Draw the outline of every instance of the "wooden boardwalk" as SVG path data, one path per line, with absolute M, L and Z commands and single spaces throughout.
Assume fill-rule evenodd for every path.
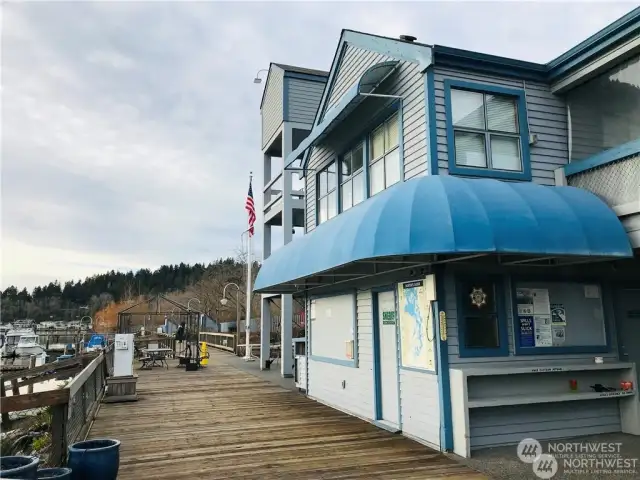
M 441 454 L 399 435 L 395 435 L 235 368 L 225 362 L 226 353 L 211 352 L 210 365 L 204 370 L 189 373 L 170 364 L 169 370 L 141 371 L 138 383 L 139 401 L 134 403 L 102 404 L 90 433 L 90 438 L 114 438 L 122 441 L 119 479 L 297 479 L 450 479 L 480 480 L 488 478 L 458 463 Z

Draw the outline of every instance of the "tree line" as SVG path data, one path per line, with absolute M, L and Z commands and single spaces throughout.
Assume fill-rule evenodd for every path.
M 97 312 L 114 303 L 129 302 L 137 298 L 142 298 L 161 293 L 171 295 L 182 296 L 188 291 L 202 298 L 203 310 L 216 311 L 218 297 L 214 308 L 214 297 L 219 296 L 221 285 L 227 282 L 235 282 L 244 289 L 246 273 L 246 264 L 242 260 L 229 257 L 208 264 L 198 263 L 192 265 L 183 263 L 172 265 L 164 265 L 155 270 L 141 269 L 137 271 L 121 272 L 112 271 L 88 277 L 83 280 L 68 281 L 63 284 L 56 281 L 43 286 L 37 286 L 30 292 L 25 288 L 10 286 L 1 292 L 1 308 L 2 322 L 10 322 L 17 319 L 29 318 L 39 322 L 77 319 L 85 315 L 93 316 Z M 255 276 L 260 265 L 255 262 L 253 270 Z

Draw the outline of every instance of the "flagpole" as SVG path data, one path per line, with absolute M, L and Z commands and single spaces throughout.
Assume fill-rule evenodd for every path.
M 251 250 L 252 242 L 252 236 L 250 228 L 247 235 L 247 261 L 246 302 L 246 312 L 245 323 L 246 337 L 245 354 L 244 361 L 252 361 L 252 355 L 250 344 L 251 322 L 251 303 L 252 281 L 252 254 Z M 250 172 L 250 186 L 252 179 L 252 172 Z

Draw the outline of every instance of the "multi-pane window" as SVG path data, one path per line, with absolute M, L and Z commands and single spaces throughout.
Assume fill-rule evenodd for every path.
M 341 169 L 341 211 L 344 211 L 363 201 L 365 196 L 364 187 L 364 145 L 362 142 L 350 151 L 343 155 L 340 161 Z
M 399 139 L 399 120 L 397 112 L 372 133 L 369 142 L 369 182 L 370 194 L 374 195 L 400 181 L 400 174 L 401 170 L 400 166 Z
M 335 161 L 329 164 L 317 174 L 317 211 L 318 225 L 336 216 L 337 212 L 337 176 L 336 165 Z
M 516 172 L 523 171 L 522 152 L 518 114 L 517 98 L 513 97 L 484 92 L 471 91 L 451 88 L 451 113 L 455 150 L 455 162 L 457 166 L 471 168 L 478 168 Z

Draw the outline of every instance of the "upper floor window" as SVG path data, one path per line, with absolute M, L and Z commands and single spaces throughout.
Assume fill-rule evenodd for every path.
M 369 182 L 370 194 L 374 195 L 400 181 L 400 175 L 401 171 L 399 142 L 400 138 L 399 123 L 399 118 L 397 112 L 372 132 L 369 141 Z
M 523 91 L 485 85 L 470 84 L 446 79 L 445 86 L 447 117 L 447 137 L 449 152 L 449 168 L 451 173 L 465 175 L 475 175 L 517 179 L 530 179 L 530 169 L 528 155 L 528 132 L 525 113 L 526 105 Z
M 365 196 L 364 187 L 364 146 L 362 142 L 352 150 L 343 155 L 340 162 L 341 166 L 341 211 L 344 211 L 363 201 Z
M 321 170 L 317 175 L 316 183 L 317 185 L 317 201 L 318 225 L 334 217 L 337 213 L 337 181 L 336 162 L 333 161 Z

